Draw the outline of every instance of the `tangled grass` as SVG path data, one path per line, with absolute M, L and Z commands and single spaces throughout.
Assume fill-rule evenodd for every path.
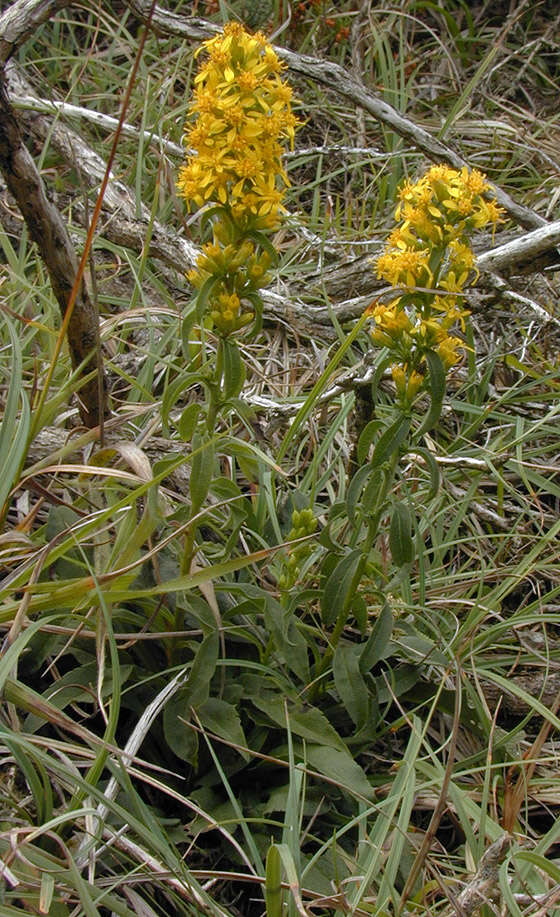
M 432 360 L 404 415 L 396 413 L 395 380 L 359 316 L 384 289 L 372 266 L 392 229 L 398 189 L 425 173 L 430 141 L 486 174 L 510 209 L 495 235 L 473 235 L 480 267 L 487 252 L 556 217 L 558 206 L 558 15 L 555 2 L 488 5 L 484 2 L 294 3 L 245 3 L 158 6 L 141 55 L 89 259 L 89 288 L 99 311 L 102 356 L 112 402 L 101 428 L 81 428 L 77 402 L 83 379 L 60 342 L 60 315 L 46 269 L 10 196 L 1 189 L 0 505 L 0 623 L 6 636 L 1 659 L 1 912 L 70 915 L 242 915 L 553 914 L 560 899 L 558 745 L 559 660 L 558 255 L 553 243 L 535 253 L 529 241 L 499 275 L 481 267 L 476 287 L 462 291 L 471 316 L 461 339 L 464 355 L 442 383 Z M 294 113 L 303 124 L 283 162 L 290 185 L 285 219 L 262 247 L 277 264 L 253 311 L 263 313 L 261 330 L 202 321 L 189 279 L 212 227 L 184 209 L 176 185 L 200 42 L 236 16 L 271 35 L 299 101 Z M 84 244 L 145 19 L 145 4 L 94 2 L 58 9 L 19 46 L 5 74 L 11 101 L 46 188 L 79 250 Z M 367 89 L 410 124 L 375 118 L 356 86 Z

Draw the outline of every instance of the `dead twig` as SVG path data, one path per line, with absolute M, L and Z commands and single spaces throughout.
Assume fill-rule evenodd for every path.
M 0 64 L 4 64 L 23 42 L 34 33 L 39 26 L 46 21 L 56 12 L 70 5 L 70 0 L 17 0 L 0 15 Z
M 457 917 L 472 917 L 484 903 L 496 897 L 499 889 L 499 869 L 512 843 L 510 835 L 504 834 L 487 849 L 483 855 L 476 873 L 460 894 L 457 903 L 456 913 Z
M 513 240 L 481 254 L 477 256 L 477 266 L 480 271 L 507 273 L 524 273 L 528 268 L 535 269 L 534 263 L 545 255 L 550 255 L 558 263 L 560 259 L 557 248 L 560 243 L 560 219 L 554 222 L 536 229 Z
M 64 320 L 77 274 L 78 262 L 67 229 L 57 209 L 47 198 L 41 177 L 23 141 L 18 121 L 8 99 L 2 71 L 0 75 L 0 168 L 7 186 L 14 198 L 24 218 L 31 238 L 36 244 L 47 269 L 53 290 Z M 67 336 L 73 369 L 78 369 L 81 380 L 80 397 L 80 412 L 83 423 L 90 428 L 98 425 L 101 417 L 107 411 L 106 390 L 102 380 L 103 401 L 99 402 L 99 377 L 103 372 L 100 362 L 99 331 L 97 312 L 83 281 L 78 288 L 74 309 L 68 323 Z

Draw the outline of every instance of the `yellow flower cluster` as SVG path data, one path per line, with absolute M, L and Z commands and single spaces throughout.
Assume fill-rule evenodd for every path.
M 203 43 L 201 49 L 209 54 L 195 80 L 195 96 L 190 108 L 190 119 L 185 130 L 185 143 L 192 150 L 179 174 L 178 187 L 188 205 L 202 206 L 209 202 L 228 207 L 233 217 L 241 226 L 260 230 L 274 228 L 281 212 L 284 189 L 289 183 L 281 161 L 283 139 L 293 140 L 297 120 L 291 110 L 292 89 L 281 79 L 283 65 L 262 33 L 251 35 L 238 23 L 228 23 L 221 34 Z
M 392 371 L 398 394 L 409 405 L 422 388 L 425 357 L 428 350 L 438 354 L 446 371 L 460 359 L 461 340 L 448 332 L 458 322 L 463 329 L 467 312 L 463 307 L 462 296 L 465 286 L 477 277 L 474 254 L 468 243 L 470 233 L 491 223 L 493 231 L 503 212 L 495 202 L 484 197 L 491 189 L 484 175 L 476 170 L 456 170 L 444 165 L 431 167 L 416 183 L 407 181 L 400 190 L 395 216 L 400 223 L 389 237 L 386 250 L 377 261 L 377 276 L 404 292 L 388 304 L 373 303 L 368 310 L 374 321 L 372 335 L 376 344 L 388 348 L 395 361 Z
M 418 313 L 411 318 L 400 299 L 388 304 L 374 304 L 369 307 L 369 312 L 375 323 L 372 332 L 373 341 L 379 346 L 387 347 L 403 366 L 420 367 L 427 350 L 434 350 L 440 357 L 446 370 L 458 362 L 462 342 L 460 338 L 449 335 L 448 330 L 457 318 L 463 323 L 466 313 L 455 306 L 450 312 L 445 312 L 440 319 L 436 316 L 427 318 Z M 415 311 L 410 309 L 412 315 Z
M 445 244 L 469 234 L 472 230 L 481 228 L 491 223 L 494 227 L 501 218 L 501 210 L 494 201 L 485 199 L 483 195 L 491 188 L 484 175 L 477 170 L 470 171 L 465 167 L 458 171 L 443 164 L 431 167 L 417 183 L 405 182 L 399 193 L 399 201 L 394 218 L 404 221 L 399 231 L 408 240 L 404 243 L 414 245 L 419 240 L 438 245 Z
M 235 239 L 229 240 L 227 224 L 217 222 L 214 227 L 214 240 L 204 246 L 195 269 L 189 272 L 188 278 L 195 288 L 200 290 L 208 283 L 210 287 L 208 294 L 209 313 L 217 332 L 225 336 L 239 330 L 251 322 L 254 316 L 254 311 L 244 304 L 257 294 L 258 290 L 269 281 L 268 269 L 271 259 L 266 251 L 257 252 L 254 243 L 247 239 L 237 243 Z
M 201 46 L 208 56 L 195 79 L 195 92 L 185 133 L 185 141 L 190 151 L 178 177 L 178 188 L 189 207 L 212 205 L 213 240 L 204 246 L 195 269 L 189 273 L 189 281 L 200 291 L 199 301 L 219 335 L 227 336 L 248 325 L 261 305 L 257 292 L 267 283 L 272 251 L 265 235 L 277 227 L 283 209 L 283 198 L 289 182 L 281 161 L 283 140 L 293 141 L 297 120 L 291 110 L 292 89 L 281 79 L 283 64 L 261 33 L 250 34 L 238 23 L 228 23 L 222 32 Z

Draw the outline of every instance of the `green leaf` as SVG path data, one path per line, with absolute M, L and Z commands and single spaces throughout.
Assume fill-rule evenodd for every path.
M 277 648 L 282 655 L 286 664 L 303 682 L 307 683 L 309 679 L 309 666 L 307 642 L 298 627 L 298 622 L 292 610 L 284 608 L 269 595 L 265 607 L 265 624 L 271 635 Z
M 276 844 L 272 844 L 268 851 L 266 859 L 265 893 L 266 917 L 282 917 L 283 913 L 283 896 L 281 880 L 282 878 L 282 869 L 281 858 Z
M 254 311 L 254 318 L 251 330 L 251 337 L 252 339 L 262 330 L 264 304 L 260 295 L 255 292 L 245 294 L 245 298 L 253 305 Z
M 314 743 L 325 745 L 348 753 L 346 746 L 341 738 L 322 712 L 314 707 L 305 707 L 298 705 L 288 704 L 287 713 L 289 720 L 289 726 L 292 733 Z M 250 697 L 256 707 L 268 715 L 272 721 L 285 729 L 287 725 L 286 716 L 285 698 L 268 691 L 263 691 Z
M 284 843 L 272 845 L 267 855 L 265 897 L 267 908 L 265 917 L 280 917 L 282 910 L 281 864 L 283 865 L 290 892 L 294 899 L 293 903 L 298 913 L 303 914 L 307 913 L 304 908 L 301 896 L 299 876 L 293 854 L 288 845 Z M 269 856 L 270 858 L 270 887 L 271 893 L 267 897 L 267 892 L 269 880 Z M 268 910 L 270 902 L 272 910 Z M 271 853 L 274 848 L 275 854 Z
M 189 442 L 192 440 L 196 427 L 201 409 L 201 404 L 194 402 L 185 407 L 177 424 L 178 433 L 183 442 Z
M 357 455 L 358 464 L 362 465 L 366 459 L 371 445 L 377 433 L 380 429 L 382 425 L 379 420 L 371 420 L 364 428 L 361 432 L 358 440 Z
M 255 245 L 262 248 L 269 256 L 271 260 L 271 265 L 277 265 L 279 257 L 277 251 L 266 234 L 255 230 L 253 230 L 246 233 L 246 237 L 255 243 Z
M 192 444 L 191 473 L 189 481 L 189 486 L 192 504 L 192 515 L 196 514 L 202 506 L 207 495 L 214 472 L 214 442 L 203 442 L 199 434 L 194 434 Z
M 371 670 L 375 664 L 385 656 L 393 630 L 393 618 L 391 608 L 386 603 L 383 607 L 367 642 L 363 648 L 360 658 L 360 671 L 363 674 Z
M 449 659 L 432 640 L 426 638 L 418 634 L 401 634 L 398 641 L 399 648 L 402 652 L 404 657 L 409 659 L 414 663 L 421 664 L 425 662 L 438 665 L 445 666 L 449 664 Z
M 364 636 L 368 629 L 368 613 L 367 604 L 364 598 L 360 593 L 356 593 L 352 602 L 351 609 L 352 614 L 356 620 L 359 629 L 362 636 Z
M 197 764 L 199 740 L 196 731 L 188 725 L 190 718 L 190 711 L 188 705 L 188 694 L 184 689 L 177 692 L 167 701 L 163 713 L 163 730 L 165 739 L 172 752 L 180 759 L 189 763 L 196 768 Z
M 219 646 L 218 631 L 213 631 L 202 640 L 194 658 L 186 685 L 189 706 L 197 707 L 203 704 L 208 700 L 210 683 L 216 668 L 219 656 Z
M 346 508 L 348 519 L 352 522 L 354 519 L 356 509 L 356 505 L 371 474 L 375 473 L 369 464 L 358 469 L 352 478 L 347 490 L 346 499 Z
M 218 736 L 238 746 L 247 747 L 247 741 L 241 723 L 240 718 L 235 707 L 226 701 L 218 698 L 208 698 L 197 710 L 198 716 L 204 728 Z M 247 762 L 250 758 L 249 753 L 238 748 L 238 752 Z
M 281 467 L 274 462 L 263 450 L 253 443 L 242 440 L 234 436 L 224 436 L 220 438 L 220 444 L 221 448 L 225 454 L 234 456 L 240 461 L 245 461 L 250 460 L 254 465 L 257 477 L 260 466 L 263 465 L 271 469 L 276 473 L 285 476 L 286 474 Z
M 191 372 L 181 376 L 166 386 L 162 401 L 161 412 L 162 423 L 165 431 L 167 429 L 169 414 L 171 410 L 184 391 L 195 385 L 206 382 L 206 376 L 200 372 Z
M 7 390 L 3 394 L 3 416 L 0 428 L 0 520 L 7 509 L 7 502 L 12 487 L 16 480 L 25 455 L 31 419 L 28 399 L 23 387 L 22 376 L 23 369 L 21 349 L 17 335 L 8 319 L 3 317 L 10 340 L 11 364 L 7 382 Z
M 200 323 L 203 320 L 205 309 L 206 311 L 208 299 L 214 287 L 221 282 L 220 276 L 210 275 L 203 284 L 195 299 L 196 311 L 197 317 Z
M 51 781 L 40 759 L 34 760 L 30 754 L 16 743 L 11 742 L 10 738 L 6 735 L 3 740 L 14 759 L 31 792 L 36 810 L 37 823 L 43 823 L 51 818 L 53 814 L 53 798 Z
M 30 642 L 38 630 L 47 623 L 55 621 L 57 617 L 53 616 L 46 619 L 34 621 L 20 633 L 12 644 L 4 647 L 0 656 L 0 697 L 4 687 L 6 680 L 10 678 L 12 671 L 16 665 L 19 658 L 25 648 Z
M 425 498 L 426 502 L 434 498 L 437 494 L 439 490 L 441 482 L 441 475 L 439 467 L 432 453 L 429 449 L 423 447 L 415 446 L 414 449 L 415 453 L 422 457 L 424 459 L 430 475 L 430 488 Z
M 369 710 L 369 694 L 368 689 L 360 671 L 360 645 L 339 643 L 334 654 L 333 665 L 333 671 L 336 688 L 346 709 L 355 725 L 359 728 L 366 722 Z
M 169 700 L 164 708 L 163 725 L 165 738 L 173 753 L 183 760 L 188 761 L 193 767 L 197 767 L 198 753 L 198 735 L 188 724 L 191 716 L 191 707 L 200 708 L 208 702 L 210 683 L 215 671 L 218 659 L 219 643 L 217 631 L 212 631 L 201 643 L 194 658 L 186 685 Z
M 367 517 L 373 515 L 379 508 L 380 501 L 382 501 L 386 493 L 386 488 L 388 471 L 386 466 L 373 470 L 362 495 L 361 508 L 363 515 Z
M 524 860 L 532 864 L 549 876 L 556 884 L 560 883 L 560 867 L 555 863 L 549 859 L 532 851 L 520 850 L 516 852 L 516 859 Z
M 55 911 L 52 907 L 55 887 L 54 877 L 44 871 L 41 877 L 41 883 L 39 899 L 40 905 L 40 913 L 51 914 Z
M 355 592 L 355 576 L 363 557 L 361 549 L 355 549 L 342 558 L 337 564 L 326 581 L 321 598 L 321 613 L 324 624 L 330 627 L 345 610 L 349 608 Z
M 185 361 L 190 361 L 192 357 L 192 345 L 193 343 L 190 338 L 196 318 L 194 304 L 191 304 L 186 310 L 181 323 L 181 330 L 182 352 Z
M 389 543 L 393 561 L 396 566 L 400 567 L 413 561 L 414 557 L 414 545 L 411 535 L 412 523 L 410 511 L 404 503 L 400 502 L 396 502 L 393 507 L 393 511 L 390 524 L 389 539 Z
M 431 404 L 424 420 L 416 433 L 417 438 L 428 432 L 436 425 L 439 420 L 441 413 L 446 384 L 446 373 L 442 362 L 439 356 L 433 351 L 427 351 L 425 355 L 429 370 L 429 383 L 431 400 Z
M 329 746 L 315 745 L 307 745 L 307 763 L 314 769 L 340 784 L 351 792 L 370 799 L 373 794 L 372 788 L 363 770 L 346 748 L 342 751 Z
M 239 394 L 244 384 L 245 378 L 245 364 L 241 357 L 238 346 L 235 340 L 227 339 L 222 341 L 223 353 L 223 394 L 225 399 L 234 398 Z
M 408 435 L 411 424 L 411 420 L 408 416 L 400 415 L 385 431 L 376 444 L 373 454 L 371 463 L 373 467 L 378 467 L 390 458 L 400 447 Z
M 420 679 L 421 669 L 417 666 L 406 664 L 402 664 L 375 678 L 376 689 L 376 693 L 379 703 L 385 703 L 401 696 L 416 686 Z

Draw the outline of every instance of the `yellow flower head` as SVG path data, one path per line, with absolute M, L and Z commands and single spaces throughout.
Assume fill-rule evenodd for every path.
M 377 261 L 377 276 L 386 280 L 393 286 L 405 286 L 409 287 L 422 286 L 428 286 L 432 279 L 432 273 L 429 266 L 429 251 L 425 249 L 419 250 L 398 248 L 384 253 Z
M 479 171 L 475 169 L 469 172 L 466 166 L 461 171 L 461 180 L 467 190 L 474 195 L 480 195 L 489 190 L 491 185 L 486 181 L 486 177 Z
M 411 370 L 408 365 L 393 364 L 391 368 L 392 377 L 395 384 L 397 394 L 401 400 L 410 406 L 424 385 L 426 380 L 422 374 L 415 370 Z
M 459 338 L 451 336 L 447 336 L 441 340 L 436 349 L 445 369 L 448 369 L 459 361 L 460 357 L 459 351 L 465 347 Z
M 471 231 L 491 224 L 494 229 L 503 211 L 488 195 L 492 188 L 482 173 L 465 167 L 460 170 L 441 164 L 432 166 L 416 183 L 408 180 L 399 189 L 395 217 L 399 223 L 389 236 L 385 252 L 376 260 L 377 276 L 386 280 L 393 286 L 409 288 L 390 306 L 369 307 L 368 311 L 376 321 L 371 335 L 376 343 L 389 349 L 398 361 L 392 371 L 399 395 L 410 403 L 422 386 L 424 377 L 421 372 L 428 351 L 436 351 L 446 370 L 457 363 L 464 346 L 459 338 L 449 334 L 453 326 L 459 324 L 464 332 L 467 312 L 462 305 L 463 288 L 478 277 L 473 252 L 468 242 Z
M 242 304 L 238 295 L 225 289 L 221 289 L 213 295 L 209 304 L 210 308 L 210 315 L 216 329 L 221 335 L 226 336 L 238 330 L 248 324 L 253 320 L 253 313 L 248 311 L 243 311 Z
M 297 120 L 291 110 L 292 89 L 281 79 L 283 64 L 261 33 L 249 34 L 240 23 L 228 23 L 222 33 L 203 43 L 197 54 L 203 51 L 208 55 L 195 79 L 195 91 L 185 132 L 185 143 L 192 150 L 179 174 L 178 188 L 189 206 L 199 207 L 209 202 L 227 206 L 240 223 L 253 229 L 269 229 L 275 225 L 283 208 L 282 201 L 288 180 L 281 161 L 284 140 L 293 142 Z
M 403 339 L 405 335 L 410 334 L 412 330 L 412 323 L 404 310 L 399 307 L 399 299 L 388 305 L 381 304 L 377 305 L 370 311 L 375 323 L 371 333 L 375 342 L 382 346 L 393 347 Z
M 447 330 L 453 325 L 458 322 L 464 332 L 465 329 L 465 319 L 469 316 L 469 311 L 463 308 L 461 304 L 461 297 L 450 295 L 436 295 L 431 302 L 431 307 L 434 312 L 440 313 L 439 320 L 442 328 Z

